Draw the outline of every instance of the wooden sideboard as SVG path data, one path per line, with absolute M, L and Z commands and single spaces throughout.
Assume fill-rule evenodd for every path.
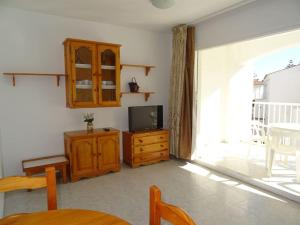
M 119 142 L 119 135 L 120 131 L 116 129 L 110 128 L 110 130 L 106 131 L 103 129 L 94 129 L 93 131 L 89 132 L 85 130 L 65 132 L 64 134 L 65 148 L 65 156 L 69 159 L 70 165 L 70 174 L 72 182 L 79 180 L 80 178 L 97 176 L 105 173 L 112 172 L 116 172 L 120 170 Z
M 169 159 L 169 130 L 157 130 L 159 131 L 138 132 L 132 133 L 134 132 L 123 132 L 123 158 L 124 162 L 132 167 L 137 167 L 141 165 L 145 165 Z

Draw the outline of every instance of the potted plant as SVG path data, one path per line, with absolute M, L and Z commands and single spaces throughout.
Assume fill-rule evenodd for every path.
M 84 122 L 88 123 L 87 124 L 87 131 L 92 131 L 93 129 L 94 113 L 86 113 L 85 115 L 84 113 L 83 119 L 84 117 Z

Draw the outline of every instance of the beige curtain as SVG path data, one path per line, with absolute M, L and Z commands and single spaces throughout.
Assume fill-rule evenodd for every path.
M 170 89 L 169 112 L 170 145 L 170 153 L 178 158 L 189 159 L 191 158 L 192 144 L 192 121 L 193 99 L 194 62 L 195 58 L 195 28 L 184 25 L 180 25 L 173 28 L 173 42 L 172 65 L 171 83 Z
M 187 25 L 180 25 L 173 28 L 173 42 L 172 46 L 173 50 L 172 55 L 172 66 L 171 73 L 170 88 L 169 111 L 169 119 L 170 141 L 170 154 L 180 158 L 179 137 L 180 133 L 180 129 L 181 111 L 183 97 L 184 77 L 186 57 L 186 51 L 187 29 Z
M 179 141 L 179 157 L 185 159 L 191 159 L 192 145 L 192 128 L 193 106 L 193 91 L 194 71 L 195 49 L 195 27 L 188 27 L 187 30 L 186 53 L 186 58 L 184 78 L 183 94 L 183 98 L 181 108 L 180 130 Z

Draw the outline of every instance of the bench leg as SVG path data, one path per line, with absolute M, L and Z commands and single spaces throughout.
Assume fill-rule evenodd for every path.
M 63 183 L 67 183 L 67 175 L 66 166 L 63 166 L 61 172 L 63 180 Z
M 28 177 L 32 176 L 32 174 L 28 172 L 25 172 L 25 175 Z M 28 192 L 31 192 L 33 190 L 31 189 L 27 189 Z

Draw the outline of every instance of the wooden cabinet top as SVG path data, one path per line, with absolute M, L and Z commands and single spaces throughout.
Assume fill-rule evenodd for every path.
M 70 38 L 66 38 L 64 42 L 62 43 L 65 44 L 69 42 L 76 42 L 87 43 L 91 43 L 101 45 L 107 45 L 119 47 L 123 46 L 120 44 L 109 43 L 101 42 L 86 40 L 78 39 Z
M 143 131 L 139 131 L 133 132 L 127 131 L 123 131 L 123 134 L 131 135 L 140 136 L 148 136 L 157 135 L 163 133 L 167 133 L 170 131 L 167 129 L 162 129 L 160 130 Z
M 113 134 L 117 134 L 121 131 L 117 130 L 119 129 L 109 128 L 110 129 L 109 131 L 105 131 L 104 128 L 97 128 L 99 129 L 95 129 L 92 131 L 82 130 L 72 131 L 64 132 L 64 135 L 68 137 L 79 137 L 94 136 L 109 135 Z

